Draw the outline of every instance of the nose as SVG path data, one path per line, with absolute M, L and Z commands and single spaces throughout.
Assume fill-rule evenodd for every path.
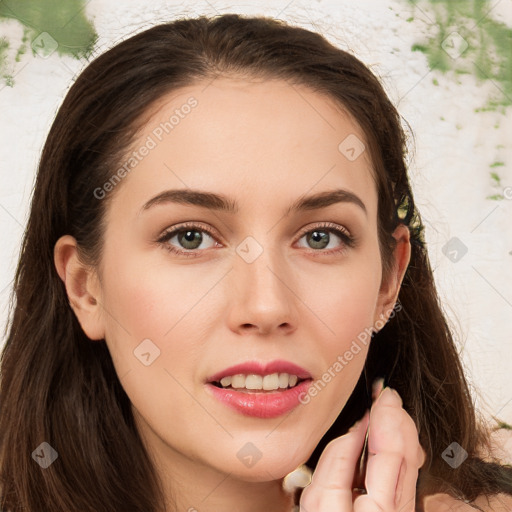
M 230 308 L 229 321 L 231 329 L 239 334 L 283 335 L 292 333 L 297 327 L 298 318 L 297 303 L 298 299 L 293 291 L 294 285 L 293 280 L 282 259 L 276 252 L 264 248 L 260 255 L 250 263 L 242 257 L 236 255 L 233 269 L 230 273 L 230 282 L 232 304 Z

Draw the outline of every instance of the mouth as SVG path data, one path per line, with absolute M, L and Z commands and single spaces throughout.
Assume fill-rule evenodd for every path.
M 311 374 L 306 370 L 288 361 L 279 360 L 264 364 L 257 362 L 249 362 L 236 365 L 217 373 L 206 380 L 205 385 L 208 394 L 222 404 L 242 415 L 264 419 L 275 418 L 292 410 L 302 403 L 301 399 L 306 393 L 313 380 Z
M 294 388 L 303 382 L 310 379 L 301 378 L 294 374 L 280 373 L 275 373 L 265 375 L 253 374 L 238 374 L 225 376 L 219 380 L 210 382 L 212 385 L 218 388 L 245 393 L 271 393 L 280 392 Z

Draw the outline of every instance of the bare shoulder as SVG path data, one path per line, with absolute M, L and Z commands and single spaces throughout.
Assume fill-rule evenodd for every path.
M 438 494 L 427 496 L 424 500 L 424 512 L 475 512 L 476 509 L 463 501 L 455 499 L 447 494 Z M 473 503 L 486 512 L 512 512 L 512 496 L 501 493 L 490 497 L 480 496 Z

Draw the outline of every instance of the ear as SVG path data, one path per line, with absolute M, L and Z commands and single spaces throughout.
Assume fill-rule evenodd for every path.
M 64 282 L 70 305 L 74 312 L 85 334 L 92 340 L 103 340 L 105 335 L 101 305 L 101 290 L 97 276 L 93 269 L 87 266 L 79 260 L 76 239 L 69 235 L 63 235 L 56 243 L 54 249 L 54 263 L 59 276 Z
M 393 233 L 396 243 L 392 260 L 392 269 L 387 277 L 387 279 L 383 276 L 375 313 L 374 325 L 378 325 L 387 322 L 392 312 L 399 295 L 400 287 L 410 260 L 411 251 L 410 234 L 408 227 L 403 224 L 399 224 Z

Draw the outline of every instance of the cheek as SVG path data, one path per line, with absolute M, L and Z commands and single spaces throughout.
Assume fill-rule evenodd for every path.
M 172 319 L 164 314 L 164 305 L 171 306 L 175 296 L 171 293 L 165 294 L 162 283 L 155 279 L 154 273 L 136 267 L 132 268 L 128 265 L 119 265 L 114 275 L 109 278 L 106 284 L 105 303 L 109 309 L 107 320 L 109 331 L 124 333 L 123 338 L 129 336 L 134 342 L 146 338 L 159 338 L 172 327 Z
M 158 277 L 158 272 L 133 255 L 113 259 L 105 255 L 106 268 L 111 268 L 111 272 L 105 273 L 103 298 L 106 312 L 104 318 L 107 343 L 119 377 L 131 372 L 131 380 L 142 377 L 149 378 L 166 357 L 167 351 L 163 342 L 172 338 L 172 327 L 178 320 L 177 316 L 180 310 L 180 304 L 175 290 Z M 145 363 L 151 363 L 146 368 Z
M 317 341 L 315 345 L 316 353 L 323 361 L 322 375 L 317 378 L 316 390 L 310 389 L 311 406 L 323 411 L 330 411 L 325 415 L 323 425 L 326 429 L 339 413 L 350 396 L 358 380 L 364 365 L 371 340 L 371 334 L 380 286 L 381 271 L 379 253 L 368 251 L 346 260 L 343 264 L 320 267 L 303 273 L 302 283 L 305 302 L 314 314 L 310 326 L 310 336 L 314 336 Z
M 179 324 L 212 285 L 212 276 L 206 279 L 198 272 L 182 271 L 178 268 L 171 270 L 167 267 L 158 264 L 141 254 L 139 259 L 135 256 L 125 258 L 110 266 L 115 270 L 106 278 L 104 299 L 110 310 L 106 320 L 110 327 L 118 331 L 121 324 L 134 340 L 149 337 L 162 340 L 172 337 L 175 326 L 179 329 Z
M 319 306 L 324 312 L 326 320 L 338 337 L 345 340 L 347 334 L 354 334 L 353 330 L 368 327 L 372 324 L 377 299 L 378 289 L 373 280 L 365 279 L 365 276 L 358 276 L 353 273 L 350 277 L 341 280 L 336 287 L 330 285 L 325 287 L 323 297 L 323 302 L 319 302 Z M 321 300 L 322 298 L 318 296 L 317 300 Z
M 103 297 L 106 313 L 104 317 L 107 343 L 120 376 L 132 369 L 139 370 L 140 364 L 135 355 L 142 343 L 146 343 L 150 351 L 154 350 L 158 357 L 150 368 L 161 367 L 180 377 L 194 375 L 197 364 L 208 340 L 207 334 L 213 318 L 221 318 L 211 302 L 210 293 L 225 272 L 225 269 L 198 268 L 193 265 L 173 268 L 147 257 L 142 252 L 138 255 L 132 255 L 115 260 L 105 255 L 106 267 L 113 270 L 105 276 Z M 147 343 L 148 338 L 155 346 Z
M 379 258 L 362 254 L 337 266 L 331 265 L 308 270 L 302 273 L 301 285 L 305 302 L 318 319 L 323 338 L 331 350 L 340 350 L 360 333 L 372 326 L 379 293 L 381 272 Z
M 105 316 L 107 344 L 120 380 L 133 405 L 145 418 L 151 418 L 159 425 L 167 425 L 173 421 L 171 411 L 190 409 L 190 395 L 183 389 L 182 384 L 189 381 L 204 348 L 201 339 L 191 337 L 190 311 L 205 292 L 191 285 L 190 275 L 178 272 L 169 272 L 131 256 L 118 261 L 116 265 L 111 266 L 114 270 L 104 281 L 104 294 L 105 308 L 108 312 Z

